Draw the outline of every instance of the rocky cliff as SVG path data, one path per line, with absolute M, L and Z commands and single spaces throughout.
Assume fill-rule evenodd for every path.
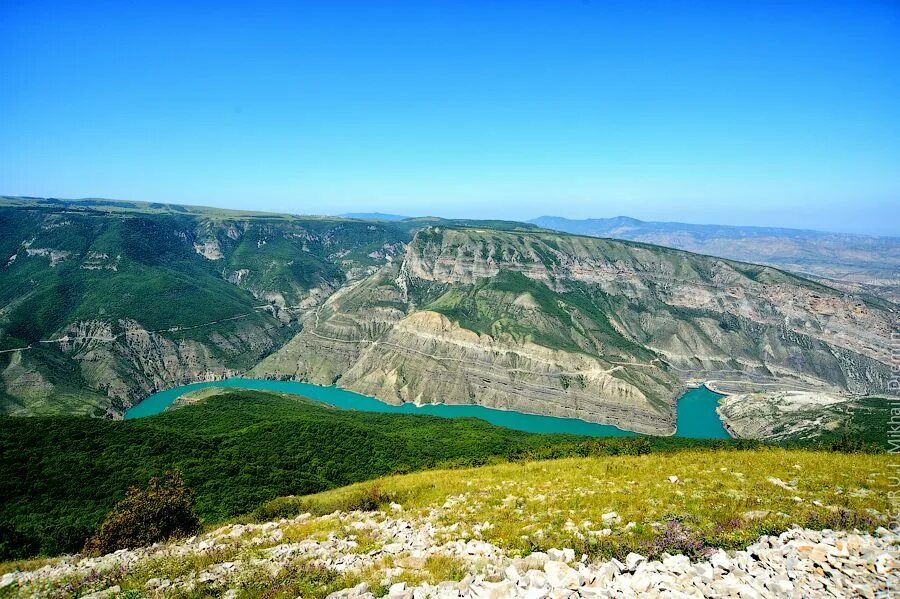
M 560 234 L 503 222 L 471 223 L 431 220 L 396 223 L 238 213 L 164 205 L 118 205 L 114 214 L 103 205 L 18 201 L 11 207 L 0 206 L 0 252 L 7 257 L 0 268 L 0 411 L 17 414 L 67 412 L 115 415 L 156 389 L 242 373 L 339 385 L 392 402 L 479 404 L 496 408 L 580 418 L 643 432 L 667 434 L 674 430 L 674 404 L 686 384 L 714 378 L 717 388 L 730 393 L 776 390 L 858 395 L 888 392 L 889 337 L 896 304 L 839 290 L 774 269 L 645 244 Z
M 118 417 L 128 407 L 157 390 L 201 380 L 217 380 L 246 371 L 296 332 L 296 314 L 315 306 L 344 285 L 371 273 L 401 251 L 409 232 L 404 226 L 329 218 L 303 218 L 157 205 L 0 199 L 0 375 L 0 413 L 18 414 L 77 413 Z
M 674 402 L 686 381 L 716 377 L 720 386 L 744 390 L 772 386 L 863 393 L 887 393 L 891 309 L 771 268 L 722 260 L 654 246 L 540 232 L 430 227 L 417 232 L 399 265 L 395 262 L 358 285 L 341 291 L 304 319 L 302 333 L 254 369 L 254 374 L 336 384 L 392 402 L 461 403 L 580 418 L 644 432 L 671 433 L 674 426 Z

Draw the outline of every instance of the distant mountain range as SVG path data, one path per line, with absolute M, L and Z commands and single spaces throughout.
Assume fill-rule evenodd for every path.
M 623 216 L 607 218 L 575 220 L 552 216 L 544 216 L 528 221 L 541 227 L 570 233 L 651 243 L 719 257 L 770 265 L 814 277 L 828 279 L 847 290 L 873 292 L 896 299 L 900 294 L 900 238 L 824 232 L 786 228 L 688 224 L 673 222 L 649 222 Z
M 339 215 L 340 217 L 367 220 L 376 220 L 399 221 L 404 220 L 411 217 L 394 214 L 375 212 L 352 212 L 350 213 L 346 213 Z

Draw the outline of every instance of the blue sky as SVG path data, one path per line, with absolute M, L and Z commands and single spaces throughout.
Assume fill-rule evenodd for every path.
M 578 218 L 625 214 L 643 219 L 774 225 L 900 235 L 900 4 L 894 1 L 802 2 L 473 1 L 253 3 L 28 2 L 5 0 L 0 9 L 0 193 L 64 197 L 106 197 L 312 213 L 366 211 L 523 219 L 549 214 Z

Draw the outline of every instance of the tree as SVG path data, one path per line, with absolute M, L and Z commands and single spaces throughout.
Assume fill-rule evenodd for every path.
M 114 507 L 100 527 L 85 544 L 84 552 L 91 554 L 104 554 L 120 549 L 151 545 L 175 537 L 192 535 L 200 529 L 200 522 L 194 510 L 194 494 L 186 485 L 181 472 L 167 472 L 164 477 L 151 477 L 146 489 L 133 487 L 128 490 L 125 498 Z

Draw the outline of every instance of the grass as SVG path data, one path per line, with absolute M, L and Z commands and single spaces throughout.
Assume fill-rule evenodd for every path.
M 667 438 L 639 439 L 597 439 L 525 433 L 497 427 L 476 419 L 451 419 L 417 415 L 364 413 L 340 410 L 300 398 L 247 390 L 231 390 L 201 403 L 141 420 L 113 421 L 67 416 L 23 418 L 0 417 L 0 532 L 0 559 L 25 558 L 37 554 L 51 555 L 78 550 L 117 500 L 121 499 L 129 486 L 144 486 L 149 478 L 179 468 L 197 495 L 197 511 L 205 523 L 218 522 L 248 512 L 277 497 L 312 493 L 386 475 L 451 465 L 462 467 L 507 460 L 667 450 L 682 447 L 740 447 L 740 443 L 705 442 Z M 368 509 L 363 503 L 371 498 L 360 497 L 345 509 Z
M 320 597 L 365 581 L 377 596 L 386 594 L 387 571 L 391 582 L 413 585 L 458 580 L 484 565 L 477 557 L 463 559 L 449 555 L 373 554 L 387 539 L 378 536 L 378 522 L 397 517 L 416 526 L 433 525 L 437 544 L 458 539 L 480 539 L 496 545 L 512 557 L 568 546 L 595 559 L 622 558 L 631 550 L 654 557 L 666 552 L 700 556 L 710 547 L 743 548 L 763 534 L 776 534 L 795 524 L 813 528 L 872 530 L 887 521 L 889 481 L 884 475 L 889 457 L 885 454 L 840 454 L 816 451 L 761 448 L 742 451 L 688 450 L 665 454 L 576 458 L 511 463 L 458 470 L 434 470 L 379 479 L 308 496 L 281 498 L 272 513 L 312 512 L 323 515 L 279 522 L 280 538 L 259 538 L 259 531 L 233 536 L 229 527 L 214 532 L 223 544 L 193 554 L 179 555 L 175 544 L 126 567 L 82 574 L 39 589 L 25 588 L 22 592 L 38 591 L 50 597 L 94 591 L 117 583 L 124 592 L 142 593 L 149 578 L 188 580 L 221 563 L 237 563 L 225 586 L 236 589 L 238 597 Z M 299 557 L 276 569 L 259 559 L 274 545 L 312 540 L 327 542 L 332 539 L 355 540 L 355 553 L 372 556 L 360 569 L 338 573 Z M 219 593 L 223 590 L 199 583 L 192 591 L 166 591 L 166 596 L 193 598 Z M 0 572 L 38 568 L 57 559 L 0 565 Z M 237 524 L 258 522 L 259 513 L 237 519 Z M 387 507 L 392 501 L 402 501 L 402 513 Z M 363 510 L 347 515 L 339 512 L 355 508 Z M 602 517 L 613 512 L 618 516 L 605 522 Z M 608 527 L 608 535 L 590 533 Z
M 872 529 L 885 523 L 888 510 L 888 479 L 882 475 L 889 459 L 885 454 L 846 454 L 769 448 L 746 451 L 685 451 L 669 454 L 568 459 L 504 464 L 464 470 L 435 470 L 378 480 L 379 493 L 401 502 L 406 509 L 424 515 L 434 506 L 453 506 L 443 515 L 443 523 L 459 522 L 459 534 L 483 539 L 517 554 L 557 547 L 570 547 L 594 557 L 623 556 L 629 552 L 661 553 L 668 538 L 697 544 L 698 549 L 709 546 L 731 548 L 744 546 L 763 534 L 781 531 L 794 524 L 816 528 Z M 306 497 L 280 500 L 282 513 L 288 512 L 286 503 L 293 501 L 297 509 L 323 513 L 345 508 L 374 483 L 364 483 Z M 788 491 L 769 481 L 772 477 L 797 486 Z M 602 515 L 617 512 L 618 519 L 604 523 Z M 611 528 L 611 534 L 602 537 L 602 529 Z M 678 476 L 678 483 L 669 482 L 669 476 Z
M 125 421 L 107 421 L 82 417 L 0 418 L 0 536 L 0 560 L 77 551 L 128 487 L 141 485 L 173 468 L 181 470 L 197 498 L 196 508 L 204 523 L 214 523 L 255 511 L 259 519 L 267 520 L 297 513 L 296 496 L 309 494 L 392 474 L 438 468 L 461 468 L 510 461 L 529 461 L 561 457 L 651 454 L 668 464 L 681 451 L 753 448 L 761 444 L 747 441 L 686 439 L 667 437 L 595 438 L 526 433 L 494 426 L 477 419 L 450 419 L 421 415 L 365 413 L 341 410 L 300 398 L 248 390 L 229 390 L 202 402 L 150 418 Z M 365 510 L 406 497 L 388 484 L 350 488 L 334 496 L 303 498 L 304 510 L 321 515 L 336 510 Z M 835 454 L 824 454 L 837 462 L 847 457 Z M 867 447 L 847 447 L 857 451 Z

